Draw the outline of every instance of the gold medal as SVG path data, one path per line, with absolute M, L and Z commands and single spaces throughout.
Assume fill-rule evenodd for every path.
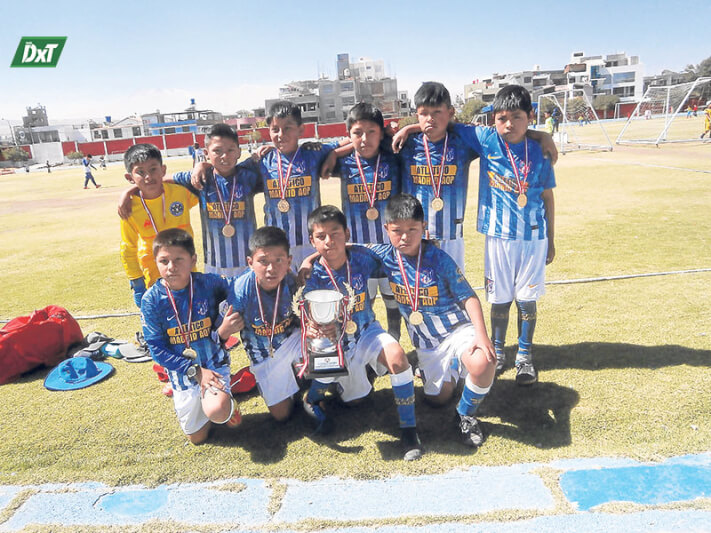
M 222 229 L 222 233 L 224 237 L 229 238 L 233 237 L 235 234 L 235 227 L 230 224 L 225 224 Z
M 289 211 L 290 210 L 290 206 L 289 202 L 285 199 L 282 199 L 278 202 L 277 206 L 279 211 L 283 213 L 285 213 Z
M 413 311 L 409 316 L 409 320 L 410 324 L 414 326 L 418 326 L 420 325 L 424 322 L 424 318 L 421 312 L 417 311 Z
M 190 348 L 187 348 L 183 351 L 182 355 L 187 358 L 193 360 L 197 359 L 197 353 L 194 349 Z
M 371 207 L 367 209 L 366 214 L 367 219 L 372 221 L 377 220 L 379 216 L 379 212 L 376 208 L 372 207 Z
M 269 350 L 269 354 L 270 358 L 273 358 L 274 356 L 274 349 L 270 341 Z
M 349 319 L 346 323 L 345 328 L 345 332 L 350 335 L 351 335 L 355 334 L 358 328 L 357 329 L 357 325 L 354 321 L 350 320 Z
M 520 208 L 524 208 L 527 204 L 527 197 L 524 193 L 520 193 L 517 199 L 517 203 Z
M 436 197 L 432 199 L 431 204 L 431 208 L 435 211 L 440 211 L 442 210 L 444 206 L 444 202 L 441 198 L 437 197 Z

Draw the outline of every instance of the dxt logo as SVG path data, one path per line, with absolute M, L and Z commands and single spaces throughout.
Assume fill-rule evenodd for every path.
M 39 67 L 52 68 L 56 67 L 62 51 L 64 47 L 67 37 L 22 37 L 19 44 L 10 67 Z

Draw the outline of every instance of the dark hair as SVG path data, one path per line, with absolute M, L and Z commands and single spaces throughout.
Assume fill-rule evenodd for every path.
M 270 125 L 274 118 L 280 118 L 282 119 L 292 117 L 299 127 L 302 123 L 301 111 L 298 106 L 289 101 L 281 100 L 273 103 L 269 108 L 266 119 L 267 125 Z
M 88 158 L 92 158 L 92 154 L 87 154 L 86 158 L 87 157 Z
M 401 220 L 414 220 L 418 222 L 424 222 L 424 213 L 423 208 L 419 200 L 410 194 L 403 193 L 392 196 L 385 209 L 384 220 L 386 224 Z
M 310 236 L 312 235 L 314 226 L 318 224 L 320 225 L 329 222 L 334 221 L 341 225 L 345 231 L 347 228 L 347 219 L 340 209 L 331 205 L 325 205 L 319 207 L 310 213 L 307 220 L 308 231 Z
M 522 110 L 528 114 L 532 111 L 532 107 L 530 94 L 527 89 L 519 85 L 508 85 L 497 92 L 493 101 L 492 106 L 494 114 L 503 111 L 511 111 Z
M 361 102 L 350 108 L 346 123 L 348 132 L 356 121 L 366 120 L 375 123 L 382 129 L 384 129 L 384 121 L 383 116 L 380 110 L 372 104 L 364 102 Z
M 162 156 L 160 151 L 154 144 L 140 143 L 132 146 L 124 153 L 124 164 L 127 171 L 131 172 L 134 165 L 145 162 L 149 159 L 155 159 L 162 165 Z
M 422 106 L 437 107 L 444 104 L 447 108 L 451 108 L 451 99 L 450 94 L 446 87 L 441 83 L 437 82 L 424 82 L 417 91 L 414 96 L 414 103 L 416 109 Z
M 256 230 L 249 238 L 247 255 L 252 256 L 259 248 L 276 247 L 283 247 L 288 255 L 290 250 L 288 239 L 286 233 L 280 228 L 273 226 L 265 226 Z
M 232 127 L 223 123 L 218 124 L 214 124 L 210 129 L 205 135 L 204 140 L 205 147 L 207 148 L 212 138 L 217 137 L 227 138 L 233 140 L 239 147 L 239 142 L 238 135 L 232 128 Z
M 196 252 L 193 238 L 189 233 L 182 229 L 178 228 L 169 228 L 158 233 L 153 242 L 153 255 L 156 256 L 160 249 L 174 246 L 181 247 L 191 255 L 189 256 L 194 256 Z

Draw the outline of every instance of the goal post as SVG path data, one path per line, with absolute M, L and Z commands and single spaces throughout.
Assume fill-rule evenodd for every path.
M 613 145 L 589 98 L 583 89 L 569 89 L 538 95 L 538 124 L 544 123 L 543 114 L 549 110 L 558 121 L 557 130 L 553 134 L 553 138 L 562 153 L 581 150 L 600 151 L 612 151 Z
M 685 111 L 693 105 L 703 109 L 707 101 L 711 99 L 711 77 L 702 77 L 689 82 L 665 86 L 650 86 L 625 123 L 616 140 L 616 144 L 653 144 L 657 146 L 664 143 L 700 142 L 699 135 L 701 129 L 698 113 L 696 117 Z

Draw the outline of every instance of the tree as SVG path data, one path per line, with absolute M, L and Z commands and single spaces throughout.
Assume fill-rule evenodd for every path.
M 594 110 L 603 110 L 604 114 L 603 118 L 607 119 L 608 111 L 614 110 L 616 104 L 620 101 L 620 97 L 616 95 L 600 95 L 595 97 L 592 103 Z
M 77 151 L 74 151 L 67 154 L 66 157 L 74 163 L 78 160 L 82 159 L 84 157 L 82 153 Z
M 585 114 L 587 107 L 585 100 L 581 97 L 577 97 L 569 100 L 568 99 L 566 111 L 569 117 L 572 116 L 574 120 L 579 116 Z
M 256 130 L 251 130 L 247 135 L 247 139 L 248 139 L 250 143 L 254 143 L 255 144 L 261 141 L 261 134 Z
M 5 160 L 8 160 L 14 162 L 26 161 L 30 158 L 26 151 L 21 148 L 17 147 L 10 147 L 2 150 L 2 154 Z
M 476 115 L 480 113 L 481 109 L 485 107 L 486 103 L 479 99 L 472 98 L 472 99 L 467 100 L 458 116 L 459 121 L 465 123 L 470 123 L 474 119 Z
M 683 72 L 685 82 L 686 81 L 692 81 L 700 77 L 711 77 L 711 56 L 709 56 L 698 64 L 699 65 L 688 64 L 685 68 Z

